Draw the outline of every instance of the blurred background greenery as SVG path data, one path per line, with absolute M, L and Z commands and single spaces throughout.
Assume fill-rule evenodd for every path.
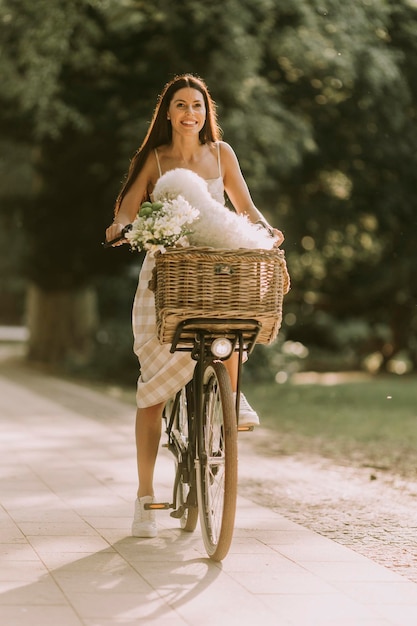
M 88 376 L 130 383 L 136 381 L 137 365 L 131 346 L 130 314 L 141 258 L 125 249 L 102 250 L 105 226 L 112 220 L 113 204 L 131 158 L 145 134 L 156 99 L 164 84 L 177 73 L 192 72 L 204 77 L 216 102 L 225 140 L 234 147 L 257 206 L 286 234 L 284 247 L 293 286 L 285 302 L 283 327 L 276 345 L 257 348 L 246 369 L 248 379 L 284 382 L 302 370 L 359 370 L 407 374 L 417 368 L 417 197 L 417 0 L 214 0 L 210 2 L 157 0 L 0 0 L 0 63 L 3 81 L 0 95 L 0 324 L 29 326 L 28 359 Z

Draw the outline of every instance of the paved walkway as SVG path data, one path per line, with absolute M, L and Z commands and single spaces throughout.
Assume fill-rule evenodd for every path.
M 129 537 L 135 480 L 135 458 L 132 407 L 74 384 L 5 364 L 0 367 L 0 475 L 0 623 L 5 626 L 102 626 L 150 624 L 167 625 L 230 626 L 252 624 L 273 626 L 416 626 L 417 622 L 417 585 L 370 560 L 247 499 L 239 497 L 235 535 L 229 556 L 219 565 L 206 558 L 199 529 L 192 534 L 182 533 L 167 512 L 159 513 L 159 538 L 146 541 Z M 157 469 L 158 498 L 169 499 L 172 461 L 165 449 L 161 449 Z M 240 464 L 244 467 L 246 444 L 242 446 Z

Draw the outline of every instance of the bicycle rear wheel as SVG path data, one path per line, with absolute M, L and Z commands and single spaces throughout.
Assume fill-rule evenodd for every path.
M 181 391 L 177 411 L 174 422 L 174 427 L 177 431 L 183 445 L 180 455 L 176 457 L 176 476 L 174 488 L 176 510 L 183 512 L 179 518 L 181 527 L 184 531 L 193 532 L 197 526 L 198 516 L 198 509 L 191 500 L 195 500 L 190 493 L 190 489 L 195 489 L 195 478 L 194 455 L 190 455 L 190 444 L 189 439 L 191 427 L 191 417 L 189 413 L 189 403 L 187 397 L 187 391 L 185 387 Z
M 203 376 L 203 391 L 202 412 L 198 437 L 197 484 L 197 492 L 202 535 L 207 553 L 213 560 L 220 561 L 227 555 L 233 537 L 237 492 L 237 433 L 236 416 L 230 379 L 223 362 L 213 362 L 205 368 Z

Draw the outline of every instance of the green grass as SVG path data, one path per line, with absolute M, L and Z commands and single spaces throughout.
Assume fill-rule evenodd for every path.
M 332 385 L 310 384 L 297 385 L 293 384 L 275 384 L 245 385 L 245 394 L 261 416 L 262 425 L 274 430 L 278 434 L 273 454 L 315 453 L 341 462 L 384 469 L 399 473 L 406 477 L 417 477 L 417 384 L 413 377 L 383 377 L 369 379 L 359 382 L 351 382 Z

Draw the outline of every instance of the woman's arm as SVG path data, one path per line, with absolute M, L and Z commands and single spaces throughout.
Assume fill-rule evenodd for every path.
M 120 234 L 124 226 L 133 222 L 136 217 L 142 203 L 148 197 L 148 189 L 150 189 L 152 177 L 154 173 L 152 166 L 151 159 L 148 157 L 147 161 L 134 182 L 124 197 L 112 224 L 106 230 L 106 240 L 110 241 L 117 238 Z M 124 242 L 122 241 L 114 245 L 120 245 Z
M 246 215 L 251 222 L 260 224 L 272 232 L 277 239 L 277 245 L 280 245 L 284 239 L 282 232 L 270 226 L 262 214 L 255 205 L 250 194 L 248 187 L 244 178 L 236 155 L 230 145 L 222 141 L 220 145 L 221 155 L 221 160 L 223 171 L 223 179 L 226 192 L 237 213 Z

